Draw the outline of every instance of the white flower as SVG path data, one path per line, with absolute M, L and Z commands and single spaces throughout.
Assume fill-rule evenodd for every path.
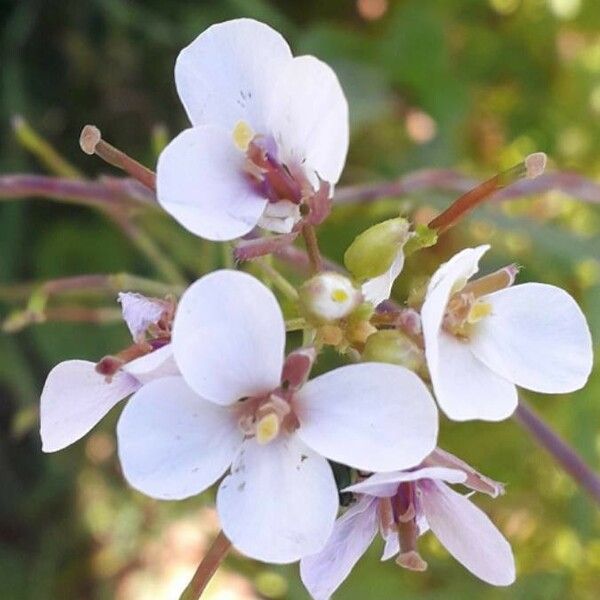
M 560 288 L 540 283 L 527 283 L 509 287 L 516 273 L 507 268 L 484 278 L 466 283 L 477 272 L 479 259 L 489 249 L 487 245 L 461 251 L 438 269 L 431 279 L 421 313 L 426 357 L 433 387 L 439 405 L 450 418 L 456 420 L 480 419 L 494 421 L 506 418 L 512 414 L 518 403 L 516 386 L 543 393 L 567 393 L 584 387 L 591 370 L 593 358 L 591 336 L 584 315 L 572 297 Z
M 311 204 L 310 200 L 322 186 L 333 186 L 340 177 L 348 147 L 348 109 L 346 100 L 337 78 L 328 66 L 311 56 L 294 57 L 282 36 L 265 24 L 249 19 L 238 19 L 211 26 L 179 54 L 175 69 L 175 78 L 178 92 L 192 125 L 173 140 L 160 156 L 157 169 L 157 197 L 164 209 L 191 232 L 210 240 L 230 240 L 246 234 L 257 225 L 276 232 L 288 233 L 300 218 L 299 204 Z
M 327 458 L 365 470 L 391 470 L 417 464 L 433 449 L 437 432 L 437 415 L 431 395 L 417 376 L 402 367 L 372 363 L 344 366 L 305 383 L 315 353 L 311 348 L 294 352 L 284 362 L 285 324 L 274 294 L 249 274 L 225 270 L 209 274 L 192 285 L 181 298 L 173 326 L 173 352 L 182 377 L 163 378 L 143 387 L 124 408 L 118 427 L 119 453 L 125 476 L 134 487 L 151 496 L 164 499 L 180 499 L 202 492 L 231 469 L 219 487 L 216 504 L 225 534 L 242 553 L 267 562 L 286 563 L 319 550 L 331 533 L 338 505 L 338 494 Z
M 469 479 L 475 471 L 465 464 L 466 469 L 438 466 L 426 466 L 410 471 L 377 474 L 345 489 L 358 495 L 358 501 L 337 520 L 331 538 L 319 553 L 302 559 L 300 571 L 303 582 L 314 600 L 327 600 L 350 573 L 352 569 L 371 544 L 378 531 L 385 541 L 382 561 L 396 556 L 397 565 L 413 570 L 423 570 L 428 567 L 417 551 L 417 538 L 431 529 L 443 546 L 466 568 L 485 582 L 500 586 L 510 585 L 515 580 L 515 565 L 510 545 L 485 514 L 466 497 L 452 490 L 446 483 L 470 485 Z M 496 484 L 490 488 L 490 495 L 502 486 Z M 464 464 L 456 458 L 456 464 Z M 478 474 L 478 478 L 489 481 Z
M 118 296 L 122 305 L 124 318 L 136 343 L 116 357 L 107 357 L 104 361 L 110 363 L 110 373 L 102 373 L 102 364 L 84 360 L 67 360 L 54 367 L 48 375 L 41 395 L 40 406 L 40 430 L 43 452 L 53 452 L 65 448 L 78 440 L 86 434 L 120 401 L 138 390 L 148 382 L 161 377 L 177 373 L 169 339 L 158 337 L 147 342 L 141 342 L 147 329 L 158 324 L 167 309 L 164 301 L 147 298 L 138 294 L 125 293 Z M 158 305 L 162 306 L 161 311 L 156 310 Z

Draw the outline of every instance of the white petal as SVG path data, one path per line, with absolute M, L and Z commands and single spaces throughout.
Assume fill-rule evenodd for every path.
M 122 367 L 122 370 L 134 376 L 140 383 L 146 383 L 155 379 L 162 377 L 179 374 L 173 355 L 172 345 L 168 344 L 153 351 L 148 354 L 133 360 Z
M 240 120 L 246 121 L 258 133 L 266 133 L 264 120 L 267 97 L 277 76 L 287 63 L 291 62 L 292 56 L 288 45 L 281 35 L 265 24 L 249 19 L 237 19 L 211 26 L 180 53 L 175 66 L 175 78 L 178 92 L 193 125 L 213 124 L 220 125 L 230 132 Z
M 229 404 L 245 397 L 270 391 L 279 385 L 282 369 L 285 344 L 285 325 L 277 300 L 271 291 L 254 277 L 240 271 L 220 270 L 205 276 L 190 286 L 180 299 L 173 326 L 173 345 L 176 362 L 188 385 L 203 397 L 221 404 Z
M 462 287 L 471 276 L 477 272 L 479 260 L 490 247 L 486 245 L 475 248 L 468 248 L 455 255 L 447 262 L 440 266 L 431 278 L 421 312 L 422 324 L 427 363 L 430 371 L 436 372 L 440 361 L 438 343 L 438 339 L 444 315 L 449 298 L 457 286 Z
M 185 498 L 200 493 L 216 481 L 227 469 L 241 445 L 243 436 L 232 413 L 203 399 L 189 389 L 181 377 L 166 377 L 147 384 L 136 393 L 127 404 L 121 415 L 117 428 L 120 462 L 127 481 L 135 488 L 151 497 L 172 500 Z
M 422 486 L 422 506 L 431 529 L 445 548 L 464 566 L 475 575 L 484 581 L 493 585 L 503 586 L 510 585 L 515 579 L 515 566 L 511 548 L 507 541 L 484 513 L 465 497 L 442 484 L 432 482 L 427 487 Z
M 359 483 L 349 486 L 342 491 L 347 492 L 352 492 L 379 497 L 390 497 L 396 494 L 400 482 L 415 481 L 423 479 L 441 480 L 450 483 L 464 483 L 468 477 L 463 471 L 441 467 L 425 467 L 412 471 L 398 471 L 386 473 L 376 473 Z
M 399 250 L 389 270 L 377 277 L 372 278 L 364 283 L 361 288 L 366 301 L 370 302 L 375 306 L 386 300 L 390 297 L 394 282 L 401 272 L 403 268 L 405 259 L 403 248 L 404 244 Z
M 247 233 L 256 226 L 268 202 L 250 184 L 243 172 L 245 155 L 235 147 L 232 135 L 223 129 L 211 126 L 204 126 L 183 131 L 164 149 L 159 158 L 157 168 L 157 198 L 162 207 L 184 227 L 193 233 L 209 240 L 229 240 L 237 238 Z
M 54 452 L 72 444 L 91 430 L 118 402 L 138 389 L 140 384 L 132 375 L 117 371 L 109 384 L 103 375 L 98 374 L 95 369 L 95 363 L 81 360 L 70 360 L 61 363 L 54 367 L 47 377 L 41 396 L 40 413 L 42 448 L 44 452 Z
M 166 308 L 166 303 L 153 298 L 150 298 L 138 293 L 127 292 L 118 294 L 118 300 L 121 304 L 123 317 L 128 327 L 133 338 L 136 342 L 144 339 L 144 335 L 149 326 L 157 323 L 161 318 Z
M 505 289 L 486 296 L 485 300 L 492 304 L 492 314 L 481 320 L 472 339 L 471 347 L 474 354 L 492 370 L 519 386 L 539 392 L 554 393 L 565 393 L 579 389 L 585 385 L 591 371 L 593 362 L 592 339 L 585 317 L 577 304 L 569 294 L 558 287 L 537 283 L 527 283 Z
M 347 510 L 336 522 L 332 534 L 324 548 L 317 554 L 303 558 L 300 563 L 300 573 L 302 581 L 314 600 L 328 600 L 330 597 L 349 575 L 352 569 L 371 544 L 377 532 L 377 502 L 370 498 L 364 498 Z
M 272 563 L 289 563 L 321 550 L 332 531 L 338 506 L 338 494 L 332 472 L 327 461 L 304 446 L 293 436 L 281 436 L 272 442 L 261 446 L 254 439 L 246 440 L 232 467 L 231 473 L 220 486 L 217 497 L 217 507 L 224 533 L 237 549 L 251 558 Z
M 336 75 L 330 67 L 312 56 L 300 56 L 285 64 L 274 82 L 269 100 L 267 119 L 269 132 L 274 136 L 281 153 L 280 160 L 287 164 L 305 165 L 307 169 L 313 169 L 324 180 L 332 184 L 337 182 L 343 169 L 348 148 L 349 130 L 347 101 Z
M 297 433 L 309 446 L 321 454 L 335 461 L 366 471 L 387 471 L 412 467 L 420 462 L 435 446 L 438 427 L 437 410 L 429 392 L 421 380 L 413 373 L 403 367 L 380 363 L 364 363 L 341 367 L 309 381 L 296 395 L 297 414 L 301 425 Z
M 492 421 L 498 421 L 509 417 L 514 411 L 518 402 L 517 392 L 514 384 L 496 374 L 473 355 L 470 348 L 470 343 L 460 341 L 453 336 L 442 331 L 439 335 L 437 369 L 433 368 L 430 362 L 429 367 L 434 392 L 439 405 L 449 418 L 458 421 L 477 419 Z

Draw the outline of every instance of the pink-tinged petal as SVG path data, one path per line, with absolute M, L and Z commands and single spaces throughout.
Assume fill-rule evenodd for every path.
M 351 492 L 378 497 L 389 497 L 393 496 L 397 493 L 399 484 L 403 482 L 425 479 L 439 480 L 454 484 L 463 483 L 467 480 L 466 474 L 460 470 L 441 467 L 425 467 L 409 471 L 399 471 L 384 473 L 376 473 L 364 480 L 348 487 L 343 490 L 345 492 Z
M 488 495 L 494 498 L 504 494 L 504 485 L 486 476 L 479 472 L 470 465 L 452 454 L 440 448 L 436 448 L 424 461 L 424 465 L 431 466 L 445 467 L 451 469 L 458 469 L 466 474 L 465 486 L 471 489 Z
M 321 179 L 331 184 L 338 182 L 345 163 L 349 140 L 348 106 L 345 96 L 336 75 L 328 65 L 311 56 L 300 56 L 285 64 L 273 84 L 267 107 L 268 129 L 275 139 L 280 150 L 280 160 L 286 164 L 303 165 L 316 172 Z M 318 181 L 313 181 L 314 185 L 318 187 Z
M 81 360 L 71 360 L 60 363 L 52 369 L 47 378 L 41 395 L 40 416 L 42 447 L 43 452 L 53 452 L 64 448 L 78 440 L 91 430 L 118 402 L 137 390 L 140 385 L 137 379 L 127 373 L 117 372 L 109 384 L 104 377 L 96 372 L 95 363 Z
M 173 352 L 171 343 L 162 347 L 123 365 L 122 370 L 134 376 L 139 382 L 144 383 L 166 376 L 179 375 L 178 369 L 174 359 Z
M 203 277 L 189 287 L 180 300 L 174 321 L 172 343 L 177 364 L 188 385 L 204 398 L 220 404 L 230 404 L 242 398 L 270 391 L 279 385 L 283 362 L 285 343 L 285 325 L 277 300 L 271 291 L 255 278 L 243 272 L 228 270 L 219 270 Z
M 539 392 L 554 393 L 572 392 L 584 386 L 592 369 L 593 361 L 592 339 L 585 317 L 575 300 L 565 291 L 555 286 L 537 283 L 526 283 L 495 292 L 483 298 L 492 305 L 492 313 L 478 323 L 471 342 L 472 352 L 493 371 L 519 386 Z
M 437 369 L 432 368 L 432 364 L 429 365 L 431 379 L 435 395 L 440 407 L 451 420 L 462 421 L 477 419 L 491 421 L 499 421 L 507 418 L 515 411 L 518 401 L 517 391 L 514 384 L 496 374 L 473 355 L 469 343 L 461 341 L 442 331 L 439 336 Z
M 245 442 L 231 469 L 231 473 L 222 483 L 217 494 L 217 507 L 224 533 L 237 549 L 249 557 L 269 563 L 289 563 L 320 550 L 331 534 L 338 506 L 338 494 L 331 469 L 327 461 L 304 446 L 293 436 L 284 435 L 265 445 L 260 445 L 252 438 Z
M 148 298 L 142 294 L 129 292 L 121 293 L 118 294 L 118 300 L 122 307 L 122 311 L 123 317 L 134 340 L 137 342 L 144 340 L 146 331 L 150 326 L 156 324 L 161 318 L 167 307 L 166 302 L 152 298 Z
M 310 374 L 313 365 L 317 357 L 317 353 L 315 347 L 302 347 L 290 353 L 285 360 L 282 371 L 281 381 L 286 383 L 289 388 L 293 390 L 298 389 L 306 382 Z
M 179 54 L 175 68 L 175 78 L 178 92 L 190 120 L 195 125 L 216 124 L 231 132 L 239 121 L 246 121 L 256 133 L 265 134 L 265 112 L 267 100 L 275 79 L 292 57 L 288 44 L 280 34 L 265 24 L 249 19 L 237 19 L 211 26 L 199 36 Z
M 392 264 L 388 270 L 382 274 L 369 280 L 362 284 L 361 289 L 366 301 L 371 302 L 375 307 L 390 297 L 394 282 L 401 272 L 403 268 L 405 259 L 402 246 L 399 250 Z
M 400 545 L 397 531 L 391 530 L 385 532 L 381 532 L 384 539 L 384 549 L 382 553 L 381 559 L 382 562 L 390 559 L 397 555 L 400 551 Z
M 296 413 L 300 421 L 299 435 L 307 445 L 324 456 L 341 463 L 366 471 L 388 471 L 415 466 L 435 448 L 438 428 L 438 414 L 433 399 L 423 382 L 412 372 L 400 366 L 378 363 L 364 363 L 341 367 L 309 381 L 296 395 Z
M 255 190 L 244 174 L 245 155 L 235 147 L 232 135 L 225 130 L 214 126 L 204 126 L 183 131 L 164 149 L 159 158 L 157 168 L 157 198 L 163 209 L 187 229 L 198 236 L 211 240 L 231 240 L 245 235 L 257 225 L 267 205 L 267 200 Z
M 355 565 L 371 544 L 377 532 L 377 501 L 370 498 L 364 498 L 346 511 L 336 522 L 332 534 L 324 548 L 317 554 L 303 558 L 300 563 L 300 572 L 301 578 L 306 588 L 314 600 L 328 600 L 348 576 Z
M 124 475 L 131 486 L 151 497 L 169 500 L 181 499 L 200 493 L 214 483 L 227 469 L 241 446 L 243 435 L 237 424 L 235 417 L 229 410 L 201 398 L 189 388 L 181 377 L 166 377 L 145 385 L 129 401 L 122 413 L 117 427 L 119 455 Z
M 430 528 L 445 548 L 466 568 L 482 580 L 493 585 L 502 586 L 510 585 L 515 579 L 515 566 L 512 551 L 508 542 L 485 514 L 468 499 L 441 483 L 427 482 L 429 485 L 420 485 L 422 506 Z

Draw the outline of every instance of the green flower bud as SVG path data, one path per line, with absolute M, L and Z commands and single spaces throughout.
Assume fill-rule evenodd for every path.
M 358 235 L 346 251 L 344 257 L 345 266 L 356 279 L 361 282 L 378 276 L 389 270 L 398 253 L 409 238 L 409 224 L 406 219 L 399 217 L 380 222 Z
M 424 366 L 424 359 L 423 352 L 414 341 L 400 331 L 393 329 L 381 330 L 369 336 L 366 342 L 362 357 L 363 361 L 380 362 L 394 364 L 402 366 L 416 372 L 420 371 Z
M 330 323 L 347 317 L 362 303 L 362 294 L 347 277 L 335 272 L 324 272 L 316 275 L 304 283 L 298 290 L 301 308 L 307 317 L 321 323 Z

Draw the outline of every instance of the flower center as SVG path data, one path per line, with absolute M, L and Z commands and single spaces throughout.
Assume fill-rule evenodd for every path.
M 414 481 L 400 483 L 396 495 L 390 498 L 383 498 L 379 501 L 378 510 L 380 529 L 384 536 L 397 535 L 400 551 L 396 560 L 398 565 L 411 570 L 422 571 L 427 568 L 427 564 L 420 556 L 417 549 L 417 540 L 419 533 L 417 518 L 418 513 L 417 502 L 418 489 Z
M 239 425 L 244 434 L 248 437 L 255 437 L 257 442 L 262 445 L 266 445 L 276 439 L 282 431 L 293 432 L 299 425 L 298 421 L 292 410 L 291 397 L 283 390 L 277 390 L 269 394 L 262 396 L 247 398 L 239 402 L 235 409 L 238 413 Z
M 459 280 L 455 285 L 447 305 L 442 325 L 444 330 L 458 338 L 463 339 L 470 338 L 474 326 L 493 312 L 493 305 L 486 297 L 487 295 L 508 287 L 513 283 L 518 270 L 515 265 L 510 265 L 491 274 L 473 281 Z

